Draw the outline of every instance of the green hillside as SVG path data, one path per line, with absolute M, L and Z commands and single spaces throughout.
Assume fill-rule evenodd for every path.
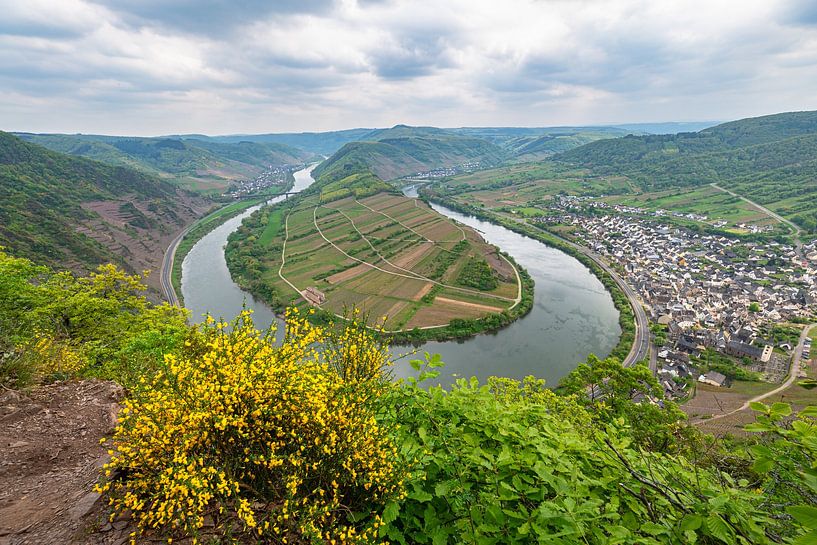
M 181 135 L 177 137 L 186 140 L 190 139 L 224 143 L 252 142 L 257 143 L 275 143 L 297 148 L 304 151 L 325 156 L 331 155 L 347 143 L 366 139 L 376 129 L 358 128 L 338 131 L 293 133 L 278 133 L 247 135 L 240 135 L 208 136 L 195 134 L 191 135 Z
M 241 141 L 233 143 L 227 143 L 205 140 L 166 138 L 139 138 L 93 135 L 32 134 L 18 133 L 20 138 L 62 153 L 90 158 L 112 165 L 132 167 L 163 178 L 193 190 L 204 190 L 221 191 L 233 180 L 254 178 L 268 167 L 302 163 L 313 158 L 313 154 L 284 144 Z
M 129 168 L 106 165 L 92 160 L 64 155 L 24 141 L 8 133 L 0 132 L 0 244 L 16 255 L 61 269 L 90 270 L 100 264 L 113 261 L 141 271 L 141 267 L 155 268 L 157 249 L 160 262 L 162 242 L 208 205 L 205 201 L 182 193 L 173 185 Z
M 486 164 L 495 164 L 505 159 L 506 155 L 502 149 L 484 139 L 459 136 L 440 129 L 432 128 L 415 128 L 403 126 L 397 126 L 391 129 L 376 131 L 371 134 L 371 141 L 348 143 L 331 157 L 322 163 L 315 171 L 316 178 L 326 174 L 335 179 L 362 169 L 369 169 L 382 179 L 388 180 L 415 173 L 443 167 L 449 167 L 468 162 L 478 162 Z
M 597 141 L 556 156 L 556 160 L 576 167 L 587 168 L 598 175 L 625 175 L 646 190 L 653 190 L 718 183 L 766 206 L 811 231 L 817 230 L 817 185 L 813 183 L 817 175 L 817 112 L 793 112 L 730 122 L 697 132 L 671 135 L 629 136 L 617 139 Z

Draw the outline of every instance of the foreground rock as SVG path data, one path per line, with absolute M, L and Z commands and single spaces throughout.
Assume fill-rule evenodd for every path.
M 28 394 L 0 389 L 0 545 L 76 543 L 102 544 L 125 543 L 130 532 L 127 521 L 106 522 L 103 504 L 92 490 L 108 454 L 99 441 L 112 432 L 123 390 L 115 383 L 99 381 L 59 383 L 40 387 Z

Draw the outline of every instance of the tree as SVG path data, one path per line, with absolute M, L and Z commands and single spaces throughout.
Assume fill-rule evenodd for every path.
M 602 360 L 591 354 L 586 363 L 581 364 L 563 379 L 558 390 L 561 395 L 575 395 L 594 417 L 594 421 L 601 425 L 621 417 L 632 428 L 633 437 L 650 450 L 662 451 L 673 450 L 679 446 L 677 439 L 691 432 L 681 424 L 686 416 L 675 404 L 664 399 L 663 390 L 647 366 L 639 363 L 630 367 L 624 367 L 617 358 L 611 357 Z

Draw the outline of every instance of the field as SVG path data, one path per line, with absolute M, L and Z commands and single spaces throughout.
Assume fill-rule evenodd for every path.
M 645 192 L 625 176 L 603 175 L 591 175 L 588 170 L 573 168 L 551 162 L 542 162 L 516 165 L 480 171 L 453 177 L 434 184 L 433 190 L 445 198 L 452 198 L 463 204 L 507 214 L 520 218 L 528 218 L 548 215 L 554 195 L 569 195 L 591 197 L 610 204 L 636 207 L 651 212 L 662 210 L 669 212 L 664 218 L 668 221 L 682 225 L 703 224 L 737 234 L 749 233 L 755 228 L 774 227 L 776 232 L 787 232 L 788 228 L 776 219 L 741 199 L 709 185 L 693 187 L 689 186 Z M 802 202 L 791 200 L 775 202 L 769 206 L 785 215 L 802 210 Z M 690 218 L 679 214 L 694 214 L 705 218 Z
M 310 300 L 325 310 L 338 315 L 353 307 L 368 313 L 370 324 L 385 320 L 386 330 L 393 331 L 447 326 L 453 319 L 478 318 L 515 307 L 520 297 L 520 283 L 515 268 L 473 230 L 462 226 L 435 212 L 420 201 L 384 192 L 363 198 L 349 197 L 326 203 L 313 198 L 300 201 L 292 209 L 274 208 L 267 210 L 262 232 L 257 240 L 267 251 L 263 259 L 264 277 L 276 292 L 292 299 Z M 304 293 L 307 288 L 314 288 L 326 299 L 322 302 Z
M 634 189 L 624 177 L 609 177 L 591 176 L 584 170 L 562 168 L 552 163 L 527 163 L 474 172 L 448 179 L 441 189 L 441 193 L 447 196 L 455 196 L 463 203 L 486 208 L 520 207 L 526 209 L 529 214 L 534 210 L 537 203 L 544 204 L 554 195 L 562 193 L 573 195 L 593 195 L 630 193 Z
M 652 211 L 661 209 L 674 212 L 695 214 L 706 216 L 710 221 L 721 220 L 728 222 L 728 226 L 735 226 L 739 224 L 761 226 L 778 224 L 776 220 L 742 200 L 710 186 L 706 186 L 701 188 L 693 189 L 688 188 L 630 195 L 608 197 L 603 199 L 609 203 L 637 207 Z

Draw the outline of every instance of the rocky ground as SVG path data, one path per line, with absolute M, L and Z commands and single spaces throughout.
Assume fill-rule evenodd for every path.
M 111 435 L 123 390 L 115 383 L 99 381 L 62 382 L 40 387 L 26 394 L 0 388 L 0 545 L 38 544 L 78 544 L 109 545 L 127 543 L 131 529 L 128 520 L 107 521 L 104 504 L 92 489 L 108 456 L 100 440 Z

